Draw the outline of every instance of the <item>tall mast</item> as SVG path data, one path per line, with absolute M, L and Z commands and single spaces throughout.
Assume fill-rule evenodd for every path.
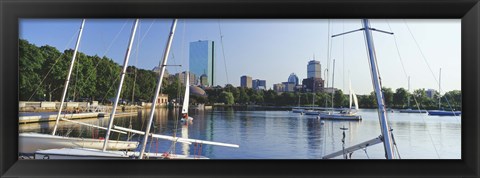
M 410 76 L 408 76 L 408 92 L 410 92 Z M 408 104 L 408 108 L 410 108 L 410 94 L 408 97 L 408 102 L 407 100 Z
M 334 85 L 334 80 L 335 64 L 335 59 L 333 59 L 332 75 L 332 95 L 331 99 L 332 111 L 333 113 L 334 107 L 334 92 L 335 94 Z
M 110 113 L 109 123 L 106 134 L 103 147 L 103 151 L 106 151 L 109 140 L 110 135 L 116 110 L 121 92 L 125 75 L 128 64 L 129 59 L 131 50 L 130 50 L 133 44 L 138 23 L 139 19 L 135 19 L 130 38 L 128 47 L 126 53 L 122 71 L 121 73 L 121 77 L 118 89 L 117 90 L 115 101 L 112 110 L 111 115 Z
M 441 69 L 440 67 L 439 76 L 439 102 L 438 100 L 439 106 L 439 111 L 441 108 Z
M 145 152 L 146 145 L 148 138 L 150 134 L 150 129 L 152 124 L 153 118 L 154 113 L 156 105 L 156 101 L 158 97 L 162 83 L 163 78 L 168 57 L 175 30 L 177 21 L 177 19 L 174 19 L 172 23 L 171 29 L 170 32 L 165 51 L 164 50 L 163 61 L 164 62 L 160 63 L 161 71 L 160 75 L 158 77 L 158 83 L 155 91 L 155 95 L 153 99 L 151 113 L 150 111 L 149 121 L 147 125 L 145 134 L 143 140 L 139 157 L 139 159 L 142 159 Z
M 81 37 L 83 32 L 84 22 L 85 24 L 85 19 L 82 19 L 82 23 L 81 24 L 79 33 L 77 39 L 73 56 L 71 62 L 68 75 L 66 80 L 65 83 L 63 93 L 59 110 L 57 114 L 55 125 L 53 130 L 52 135 L 55 135 L 59 121 L 60 116 L 64 103 L 64 102 L 68 88 L 69 83 L 71 75 L 75 61 L 76 56 L 80 42 Z
M 368 19 L 362 19 L 362 23 L 364 28 L 364 32 L 368 53 L 370 67 L 372 80 L 376 95 L 380 125 L 383 139 L 384 147 L 387 159 L 393 159 L 395 158 L 394 154 L 393 147 L 392 137 L 390 129 L 388 125 L 388 121 L 386 113 L 386 110 L 384 102 L 384 98 L 383 94 L 381 90 L 381 83 L 377 64 L 376 57 L 372 35 L 370 25 Z

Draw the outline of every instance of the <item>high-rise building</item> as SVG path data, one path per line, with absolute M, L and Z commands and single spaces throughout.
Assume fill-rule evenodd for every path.
M 306 78 L 308 79 L 303 79 L 302 83 L 303 87 L 303 90 L 306 92 L 319 92 L 324 90 L 324 80 L 320 78 Z
M 308 62 L 307 69 L 307 78 L 321 78 L 321 66 L 319 61 L 312 60 Z
M 213 87 L 214 83 L 214 41 L 204 40 L 198 40 L 200 41 L 191 42 L 190 44 L 189 55 L 189 61 L 190 71 L 198 77 L 202 76 L 204 74 L 206 75 L 208 80 L 208 84 L 212 85 Z
M 252 80 L 252 88 L 256 90 L 262 89 L 263 90 L 267 89 L 266 88 L 266 80 L 254 79 L 256 80 Z
M 296 74 L 295 73 L 291 73 L 290 76 L 289 76 L 287 81 L 290 83 L 294 83 L 295 85 L 295 86 L 299 84 L 299 80 Z
M 252 77 L 244 75 L 245 76 L 241 76 L 241 87 L 250 88 L 252 88 Z

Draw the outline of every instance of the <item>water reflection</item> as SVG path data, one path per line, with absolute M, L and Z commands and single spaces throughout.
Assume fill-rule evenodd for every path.
M 238 144 L 241 148 L 231 148 L 215 146 L 187 144 L 157 139 L 148 140 L 148 151 L 161 153 L 170 152 L 178 154 L 200 154 L 215 159 L 319 159 L 324 155 L 342 149 L 342 132 L 341 127 L 347 127 L 346 134 L 345 146 L 353 145 L 376 137 L 380 135 L 378 116 L 375 110 L 360 110 L 363 121 L 342 121 L 326 120 L 323 125 L 320 120 L 285 111 L 254 111 L 236 110 L 232 108 L 216 108 L 212 110 L 191 110 L 189 115 L 194 118 L 193 123 L 185 126 L 180 123 L 180 110 L 156 109 L 154 113 L 153 133 L 196 139 Z M 427 115 L 415 114 L 389 113 L 389 119 L 402 158 L 411 159 L 460 159 L 461 151 L 461 124 L 459 120 L 451 117 L 431 117 Z M 58 130 L 60 135 L 68 135 L 73 137 L 96 138 L 104 137 L 105 131 L 90 127 L 67 122 L 60 122 Z M 140 130 L 144 131 L 150 114 L 150 110 L 139 110 L 134 116 L 115 118 L 114 125 Z M 383 145 L 379 144 L 366 149 L 355 152 L 352 157 L 356 159 L 365 159 L 369 158 L 384 159 Z M 50 133 L 55 122 L 42 122 L 44 123 L 24 124 L 19 125 L 20 132 L 29 132 Z M 143 137 L 134 134 L 130 135 L 112 133 L 111 138 L 117 140 L 130 140 L 142 141 Z M 108 118 L 83 119 L 78 121 L 106 127 L 108 123 Z

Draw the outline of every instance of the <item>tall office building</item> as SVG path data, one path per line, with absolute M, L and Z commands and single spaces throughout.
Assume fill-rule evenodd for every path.
M 190 42 L 189 57 L 189 61 L 190 71 L 198 77 L 202 76 L 204 73 L 207 77 L 208 82 L 212 87 L 214 84 L 214 41 L 204 40 L 198 40 L 200 41 Z
M 321 78 L 321 66 L 319 61 L 312 60 L 308 62 L 307 69 L 307 78 Z
M 244 75 L 245 76 L 241 76 L 241 87 L 250 88 L 252 88 L 252 77 Z

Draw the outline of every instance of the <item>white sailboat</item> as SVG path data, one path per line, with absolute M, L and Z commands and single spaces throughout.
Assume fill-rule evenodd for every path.
M 356 114 L 356 112 L 358 109 L 358 100 L 350 85 L 350 94 L 349 99 L 350 99 L 349 103 L 350 103 L 349 109 L 345 110 L 343 110 L 339 113 L 334 113 L 335 109 L 334 108 L 333 102 L 334 90 L 332 93 L 332 104 L 331 111 L 327 112 L 320 112 L 317 116 L 321 119 L 325 119 L 344 120 L 361 120 L 362 118 L 361 116 Z M 334 76 L 335 66 L 335 60 L 333 60 L 332 89 L 333 87 Z M 352 109 L 352 97 L 355 104 L 355 109 Z
M 36 150 L 41 150 L 59 148 L 72 148 L 76 147 L 85 148 L 93 148 L 98 149 L 103 147 L 103 140 L 99 139 L 85 138 L 80 138 L 61 136 L 56 135 L 58 124 L 60 120 L 69 121 L 65 118 L 61 118 L 61 112 L 64 104 L 65 98 L 68 88 L 71 75 L 75 61 L 84 27 L 85 19 L 82 19 L 82 21 L 75 48 L 70 66 L 68 75 L 65 84 L 59 110 L 57 116 L 54 128 L 52 134 L 28 133 L 19 133 L 19 154 L 33 154 Z M 131 150 L 137 148 L 139 143 L 132 141 L 114 141 L 106 147 L 111 150 Z M 83 125 L 92 126 L 92 125 L 83 123 Z M 96 126 L 97 128 L 104 129 L 106 128 Z

